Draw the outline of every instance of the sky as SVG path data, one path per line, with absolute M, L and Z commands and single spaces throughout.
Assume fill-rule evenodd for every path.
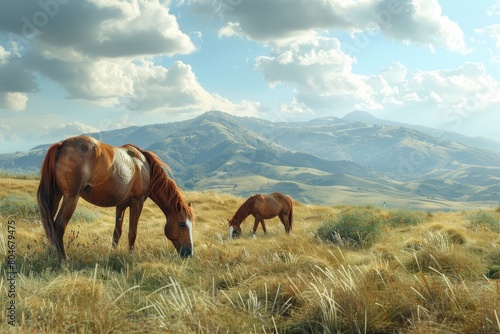
M 324 117 L 342 117 L 353 110 L 362 110 L 384 119 L 432 127 L 500 140 L 500 1 L 413 0 L 72 0 L 0 0 L 0 153 L 28 150 L 36 145 L 56 142 L 73 135 L 117 129 L 129 126 L 171 122 L 193 118 L 213 109 L 239 116 L 251 116 L 276 121 L 303 121 Z

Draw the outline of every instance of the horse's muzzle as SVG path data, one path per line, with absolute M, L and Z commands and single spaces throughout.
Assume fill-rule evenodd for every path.
M 184 258 L 188 257 L 192 255 L 192 249 L 189 247 L 181 246 L 180 250 L 179 251 L 180 256 Z

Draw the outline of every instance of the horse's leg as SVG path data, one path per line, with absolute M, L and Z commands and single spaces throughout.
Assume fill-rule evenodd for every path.
M 58 212 L 57 217 L 54 223 L 54 231 L 55 231 L 52 242 L 58 252 L 58 256 L 60 260 L 66 259 L 66 255 L 63 242 L 63 238 L 67 225 L 73 214 L 77 205 L 79 197 L 78 195 L 74 196 L 64 196 L 61 207 Z
M 129 238 L 129 251 L 133 251 L 136 238 L 137 234 L 138 221 L 143 208 L 143 202 L 145 201 L 138 201 L 133 203 L 130 207 L 129 228 L 128 240 Z
M 260 221 L 258 216 L 255 216 L 254 224 L 253 229 L 253 234 L 255 234 L 258 227 L 258 225 Z
M 279 215 L 279 218 L 282 223 L 283 224 L 285 228 L 285 232 L 288 234 L 290 231 L 290 225 L 288 217 L 288 215 L 284 215 L 282 211 Z
M 115 219 L 116 219 L 114 232 L 113 235 L 112 247 L 115 248 L 117 247 L 119 240 L 122 234 L 122 229 L 124 216 L 126 208 L 126 207 L 117 206 L 116 208 L 116 212 Z
M 264 233 L 267 234 L 265 223 L 263 218 L 261 216 L 260 218 L 260 222 L 262 226 Z

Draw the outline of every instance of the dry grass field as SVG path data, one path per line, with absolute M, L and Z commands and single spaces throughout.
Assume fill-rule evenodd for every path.
M 264 235 L 260 227 L 255 236 L 250 233 L 252 222 L 249 217 L 244 224 L 242 238 L 229 240 L 226 219 L 231 216 L 244 199 L 225 194 L 194 192 L 184 193 L 196 211 L 194 256 L 182 260 L 163 234 L 164 216 L 151 200 L 147 202 L 139 223 L 138 248 L 129 254 L 126 242 L 127 225 L 117 251 L 111 248 L 114 208 L 98 208 L 81 201 L 65 235 L 65 244 L 69 260 L 59 264 L 48 247 L 38 215 L 35 197 L 38 180 L 0 178 L 0 253 L 2 258 L 0 331 L 18 333 L 399 333 L 492 333 L 500 332 L 500 219 L 494 210 L 434 213 L 382 209 L 378 207 L 332 207 L 295 204 L 293 231 L 287 236 L 277 218 L 267 221 L 268 234 Z M 15 273 L 10 269 L 15 259 Z

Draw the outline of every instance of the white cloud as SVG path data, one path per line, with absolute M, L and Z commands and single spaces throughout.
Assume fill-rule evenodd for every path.
M 16 133 L 12 130 L 10 126 L 2 124 L 1 126 L 0 124 L 0 143 L 5 143 L 5 144 L 18 141 L 19 139 Z
M 18 92 L 0 92 L 0 108 L 1 108 L 13 111 L 21 111 L 25 109 L 28 98 L 27 98 L 26 94 Z
M 0 45 L 0 65 L 5 64 L 10 55 L 10 52 L 6 50 L 3 46 Z
M 487 37 L 495 41 L 495 45 L 496 49 L 500 49 L 500 24 L 495 24 L 483 28 L 479 28 L 474 31 L 479 34 Z
M 256 69 L 262 73 L 267 83 L 272 87 L 279 85 L 289 85 L 295 88 L 296 94 L 290 103 L 282 105 L 281 112 L 303 116 L 303 111 L 314 111 L 317 115 L 334 113 L 340 115 L 356 109 L 375 111 L 411 113 L 433 113 L 436 118 L 450 110 L 464 110 L 468 113 L 477 113 L 500 106 L 500 90 L 498 81 L 488 74 L 482 63 L 466 63 L 454 69 L 409 72 L 402 63 L 394 63 L 374 75 L 362 75 L 354 73 L 353 66 L 355 59 L 343 53 L 338 40 L 319 36 L 308 44 L 291 45 L 274 49 L 271 55 L 257 58 Z
M 309 44 L 291 45 L 287 48 L 276 48 L 271 56 L 259 57 L 256 61 L 256 69 L 261 71 L 267 83 L 272 87 L 281 84 L 291 84 L 296 86 L 298 104 L 307 106 L 311 110 L 347 108 L 351 110 L 355 108 L 360 109 L 374 109 L 378 108 L 373 98 L 372 88 L 367 82 L 367 77 L 353 73 L 352 66 L 355 60 L 350 56 L 343 53 L 340 47 L 340 43 L 336 38 L 318 37 L 314 40 L 310 40 Z M 298 105 L 295 101 L 290 105 Z
M 315 114 L 313 110 L 312 110 L 303 103 L 296 100 L 298 99 L 295 98 L 294 97 L 290 103 L 282 103 L 280 106 L 280 111 L 283 116 L 292 116 L 290 117 L 302 116 L 307 115 L 305 116 L 310 116 Z
M 19 47 L 14 43 L 10 43 L 8 49 L 1 45 L 0 46 L 0 109 L 5 109 L 13 111 L 21 111 L 25 109 L 27 102 L 27 93 L 33 92 L 37 90 L 37 85 L 35 81 L 35 76 L 26 69 L 19 57 Z
M 19 94 L 26 98 L 26 94 L 37 90 L 34 73 L 38 73 L 58 83 L 69 95 L 71 99 L 83 100 L 103 106 L 121 106 L 132 98 L 136 98 L 134 87 L 142 84 L 134 81 L 142 78 L 135 75 L 140 63 L 157 56 L 167 56 L 192 53 L 195 48 L 189 37 L 181 31 L 176 19 L 162 1 L 151 1 L 133 0 L 125 2 L 117 0 L 86 0 L 88 1 L 50 2 L 9 2 L 4 5 L 0 15 L 0 29 L 24 37 L 24 43 L 31 44 L 24 53 L 12 60 L 7 60 L 7 51 L 2 47 L 0 51 L 0 92 L 5 92 L 1 108 L 14 108 L 19 111 L 22 105 Z M 145 106 L 156 103 L 154 101 L 145 101 Z M 12 96 L 17 97 L 15 105 L 12 101 Z
M 185 54 L 194 51 L 194 46 L 188 36 L 180 30 L 176 19 L 159 0 L 144 1 L 140 0 L 123 1 L 117 0 L 88 0 L 86 1 L 67 1 L 60 4 L 56 1 L 47 2 L 41 1 L 34 1 L 27 3 L 18 1 L 5 3 L 0 18 L 0 28 L 26 38 L 36 43 L 37 50 L 47 58 L 55 58 L 76 61 L 91 57 L 95 58 L 102 57 L 110 58 L 123 57 L 132 57 L 148 55 L 164 55 Z
M 491 16 L 496 15 L 500 15 L 500 0 L 496 0 L 496 2 L 489 7 L 487 11 L 487 15 Z
M 405 66 L 401 63 L 397 62 L 392 64 L 385 68 L 380 72 L 380 74 L 385 80 L 388 84 L 394 85 L 404 81 L 406 78 L 407 74 L 407 70 Z
M 199 83 L 190 65 L 178 61 L 171 65 L 168 69 L 157 65 L 150 61 L 144 61 L 139 64 L 132 64 L 130 70 L 132 81 L 134 82 L 133 93 L 126 105 L 129 109 L 150 112 L 160 114 L 167 114 L 179 116 L 179 114 L 196 114 L 208 110 L 223 110 L 230 113 L 242 115 L 251 115 L 256 116 L 261 106 L 257 103 L 251 103 L 247 101 L 242 101 L 238 103 L 234 103 L 216 94 L 212 94 L 206 91 Z
M 87 133 L 92 133 L 101 131 L 99 129 L 89 125 L 83 123 L 77 122 L 72 122 L 70 123 L 64 123 L 49 127 L 45 125 L 44 129 L 40 135 L 40 139 L 44 141 L 51 142 L 58 141 L 72 136 L 79 135 Z
M 402 1 L 384 0 L 378 4 L 376 11 L 378 18 L 375 20 L 379 23 L 384 34 L 395 39 L 405 42 L 427 45 L 431 48 L 441 47 L 445 47 L 452 51 L 467 52 L 468 50 L 465 43 L 465 36 L 458 24 L 450 20 L 449 17 L 443 15 L 441 7 L 437 0 L 406 0 Z
M 437 105 L 439 110 L 464 110 L 469 113 L 481 112 L 490 108 L 498 105 L 500 101 L 500 90 L 499 83 L 493 77 L 486 73 L 485 67 L 479 63 L 467 63 L 455 69 L 432 71 L 420 71 L 412 75 L 408 80 L 405 85 L 404 91 L 409 91 L 417 94 L 421 97 L 421 101 L 432 101 L 432 106 L 436 105 L 435 101 L 441 101 Z
M 223 18 L 226 22 L 219 32 L 219 36 L 244 36 L 250 39 L 266 43 L 271 42 L 281 45 L 298 39 L 307 38 L 319 32 L 327 30 L 333 31 L 338 30 L 354 33 L 374 29 L 381 32 L 390 38 L 409 43 L 423 44 L 432 48 L 444 47 L 454 51 L 467 52 L 463 32 L 459 26 L 442 13 L 442 9 L 437 0 L 376 0 L 354 1 L 320 0 L 302 0 L 291 2 L 284 0 L 261 0 L 228 2 L 224 1 L 202 0 L 193 0 L 196 10 L 211 16 L 215 14 Z

